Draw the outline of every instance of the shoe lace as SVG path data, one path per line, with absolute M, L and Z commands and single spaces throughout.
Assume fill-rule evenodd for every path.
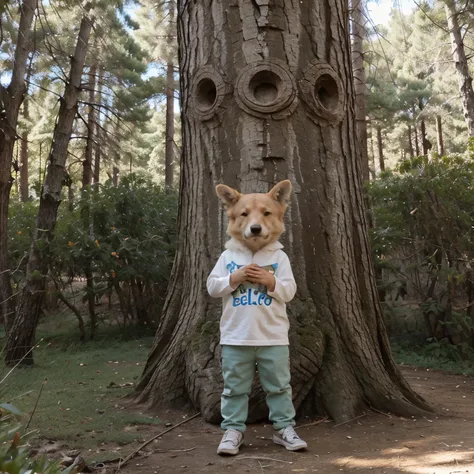
M 231 441 L 234 445 L 237 445 L 239 443 L 240 435 L 238 431 L 232 430 L 227 430 L 224 436 L 223 442 L 227 441 Z
M 292 426 L 287 426 L 284 431 L 284 435 L 286 439 L 291 440 L 298 440 L 299 438 L 299 437 Z

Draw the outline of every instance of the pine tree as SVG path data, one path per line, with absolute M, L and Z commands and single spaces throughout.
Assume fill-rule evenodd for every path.
M 94 17 L 84 16 L 81 21 L 77 42 L 74 54 L 71 58 L 71 65 L 70 72 L 59 111 L 53 137 L 53 142 L 49 157 L 45 181 L 41 193 L 40 204 L 32 243 L 29 255 L 26 278 L 22 283 L 20 288 L 19 303 L 13 324 L 9 333 L 5 351 L 5 364 L 14 365 L 20 361 L 24 364 L 32 364 L 33 358 L 30 349 L 35 344 L 35 335 L 46 284 L 45 279 L 48 272 L 48 262 L 49 248 L 54 235 L 54 228 L 56 223 L 58 208 L 61 201 L 61 193 L 68 146 L 77 112 L 84 64 Z
M 459 91 L 462 98 L 464 114 L 469 135 L 474 137 L 474 92 L 472 84 L 472 78 L 470 72 L 464 45 L 463 35 L 459 21 L 459 8 L 454 0 L 444 0 L 447 21 L 451 39 L 452 46 L 453 58 L 458 75 L 459 85 Z
M 174 0 L 163 2 L 155 0 L 147 0 L 142 2 L 143 6 L 137 13 L 138 20 L 143 27 L 137 31 L 137 37 L 141 44 L 151 45 L 151 57 L 156 69 L 163 71 L 162 75 L 166 74 L 166 95 L 165 128 L 164 173 L 166 187 L 172 187 L 175 180 L 174 173 L 176 153 L 175 124 L 175 106 L 177 83 L 176 79 L 177 63 L 176 3 Z
M 11 168 L 13 160 L 13 152 L 17 134 L 17 125 L 20 108 L 24 98 L 26 90 L 25 78 L 28 58 L 31 52 L 32 45 L 30 40 L 34 15 L 37 7 L 37 0 L 24 0 L 20 7 L 20 16 L 16 38 L 11 42 L 14 47 L 14 53 L 10 84 L 6 87 L 0 83 L 0 316 L 9 332 L 14 313 L 14 303 L 10 279 L 10 272 L 8 258 L 8 215 L 10 192 L 13 182 L 11 174 Z M 0 20 L 6 14 L 5 10 L 0 9 Z

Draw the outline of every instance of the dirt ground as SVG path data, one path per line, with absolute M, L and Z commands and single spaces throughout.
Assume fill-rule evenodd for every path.
M 204 423 L 199 417 L 175 429 L 150 445 L 144 456 L 135 458 L 121 470 L 121 474 L 188 473 L 199 473 L 220 474 L 228 472 L 268 473 L 317 472 L 321 474 L 348 472 L 387 474 L 413 473 L 420 474 L 474 474 L 474 379 L 421 369 L 403 368 L 404 374 L 415 390 L 439 408 L 441 415 L 428 418 L 405 419 L 374 413 L 369 413 L 351 422 L 339 426 L 328 421 L 310 425 L 311 420 L 300 420 L 298 432 L 308 443 L 309 449 L 302 453 L 291 453 L 271 442 L 271 425 L 250 425 L 245 437 L 245 444 L 237 457 L 221 457 L 216 454 L 216 448 L 222 434 L 218 427 Z M 167 412 L 161 419 L 176 424 L 191 414 Z

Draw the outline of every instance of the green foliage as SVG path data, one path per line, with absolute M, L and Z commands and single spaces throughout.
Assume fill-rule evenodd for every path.
M 474 353 L 467 344 L 457 345 L 452 344 L 446 339 L 439 341 L 433 338 L 429 338 L 426 345 L 421 349 L 420 354 L 443 360 L 447 360 L 455 362 L 459 362 L 466 359 L 474 360 L 473 355 Z
M 28 443 L 32 438 L 33 432 L 21 434 L 24 430 L 22 422 L 22 413 L 12 405 L 8 403 L 2 403 L 0 406 L 0 471 L 4 474 L 75 474 L 80 471 L 72 467 L 64 470 L 58 462 L 51 463 L 44 457 L 36 459 L 32 459 L 29 454 Z M 6 397 L 3 389 L 0 398 L 3 399 L 7 398 Z
M 61 205 L 51 249 L 50 262 L 51 274 L 62 289 L 66 289 L 63 279 L 68 276 L 70 280 L 84 274 L 85 269 L 90 267 L 94 273 L 94 294 L 99 296 L 106 292 L 118 291 L 124 302 L 124 307 L 142 306 L 151 320 L 155 319 L 162 303 L 175 252 L 176 240 L 177 194 L 164 191 L 148 179 L 132 174 L 123 178 L 116 188 L 109 181 L 97 190 L 85 190 L 72 209 Z M 12 276 L 19 281 L 26 270 L 27 255 L 33 234 L 37 203 L 15 204 L 10 207 L 10 260 L 14 268 L 19 268 Z M 84 225 L 84 218 L 90 219 L 90 225 Z M 137 285 L 140 291 L 129 291 Z M 130 316 L 123 314 L 124 322 Z
M 52 314 L 38 326 L 38 339 L 43 339 L 35 353 L 35 366 L 26 370 L 17 370 L 8 380 L 1 400 L 12 400 L 29 419 L 38 400 L 38 405 L 30 424 L 30 430 L 37 430 L 38 438 L 60 440 L 71 448 L 89 452 L 87 461 L 107 459 L 121 454 L 114 447 L 127 445 L 127 450 L 133 450 L 137 443 L 143 442 L 161 421 L 158 417 L 125 410 L 123 397 L 131 393 L 143 369 L 144 362 L 153 342 L 153 334 L 142 335 L 137 332 L 131 337 L 132 330 L 119 331 L 117 327 L 110 328 L 104 327 L 99 328 L 96 339 L 82 344 L 78 342 L 74 317 L 63 312 Z M 9 369 L 4 367 L 2 377 Z M 42 388 L 41 396 L 37 399 Z
M 391 344 L 393 354 L 398 364 L 408 365 L 446 371 L 459 374 L 474 375 L 474 357 L 472 357 L 472 352 L 469 352 L 469 357 L 465 357 L 460 347 L 452 344 L 445 340 L 441 341 L 431 340 L 424 344 L 414 344 L 398 341 Z
M 473 219 L 474 209 L 474 161 L 471 157 L 453 156 L 434 156 L 430 159 L 421 157 L 400 161 L 394 171 L 387 171 L 368 187 L 374 205 L 373 210 L 375 226 L 370 233 L 377 271 L 379 288 L 388 293 L 397 285 L 410 283 L 417 299 L 421 300 L 419 307 L 424 319 L 424 332 L 431 338 L 429 348 L 433 356 L 448 357 L 447 351 L 452 351 L 465 359 L 474 343 L 474 328 L 471 310 L 474 284 L 472 272 L 474 249 Z
M 473 251 L 472 221 L 474 210 L 474 162 L 471 158 L 453 157 L 434 157 L 429 161 L 425 156 L 403 161 L 398 165 L 398 172 L 387 171 L 369 187 L 369 191 L 374 203 L 374 217 L 376 225 L 371 234 L 373 249 L 377 257 L 377 263 L 382 265 L 381 256 L 395 250 L 399 247 L 411 246 L 414 251 L 421 245 L 425 263 L 432 264 L 435 252 L 445 250 L 458 254 Z
M 173 260 L 176 237 L 175 229 L 177 206 L 177 198 L 175 194 L 168 194 L 148 180 L 131 174 L 122 180 L 118 187 L 112 186 L 110 182 L 103 186 L 97 196 L 92 190 L 90 196 L 84 194 L 75 212 L 70 216 L 73 220 L 62 222 L 57 230 L 56 253 L 60 259 L 69 255 L 75 263 L 93 260 L 97 270 L 115 277 L 120 281 L 136 276 L 152 282 L 162 282 L 167 279 L 169 267 Z M 93 229 L 93 240 L 90 232 L 84 230 L 73 221 L 89 206 Z
M 9 210 L 8 228 L 9 236 L 9 261 L 12 269 L 11 276 L 14 282 L 18 283 L 25 271 L 27 262 L 26 257 L 30 248 L 34 230 L 34 224 L 38 209 L 38 202 L 21 203 L 17 201 L 12 201 Z

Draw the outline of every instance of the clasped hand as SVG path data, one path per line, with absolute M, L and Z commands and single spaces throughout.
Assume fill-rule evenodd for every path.
M 249 264 L 233 272 L 230 276 L 230 285 L 234 288 L 238 287 L 242 283 L 246 281 L 256 284 L 260 284 L 266 286 L 267 290 L 271 292 L 275 290 L 275 283 L 276 281 L 274 275 L 269 272 L 256 264 Z

